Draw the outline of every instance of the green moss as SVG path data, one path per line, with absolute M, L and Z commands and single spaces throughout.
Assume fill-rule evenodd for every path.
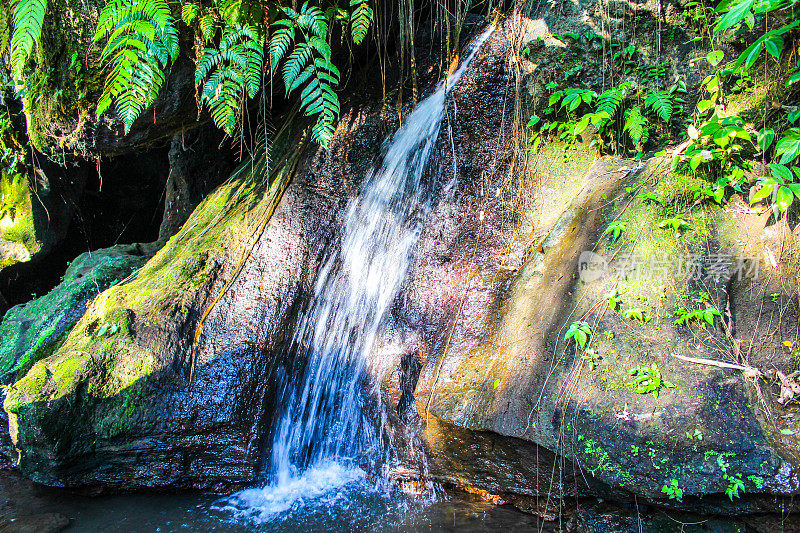
M 127 248 L 123 247 L 96 251 L 79 256 L 69 267 L 62 282 L 48 294 L 8 311 L 0 324 L 0 380 L 7 382 L 10 377 L 23 375 L 36 361 L 48 357 L 61 347 L 72 327 L 80 317 L 80 309 L 84 302 L 98 294 L 98 289 L 103 289 L 125 277 L 144 262 L 144 257 L 126 254 Z M 120 321 L 128 316 L 118 316 Z
M 28 258 L 34 255 L 41 249 L 41 243 L 38 242 L 34 225 L 31 197 L 27 178 L 23 174 L 8 175 L 4 171 L 0 177 L 0 239 L 13 243 L 18 243 L 23 245 L 27 251 Z M 14 263 L 19 260 L 11 258 L 0 262 L 0 268 Z

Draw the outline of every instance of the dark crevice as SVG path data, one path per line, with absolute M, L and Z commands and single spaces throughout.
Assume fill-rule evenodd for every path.
M 11 266 L 0 271 L 0 292 L 5 300 L 7 308 L 0 308 L 0 317 L 9 308 L 46 294 L 59 283 L 70 262 L 82 253 L 121 244 L 157 241 L 163 216 L 166 182 L 169 174 L 168 145 L 143 153 L 126 155 L 96 163 L 86 162 L 77 167 L 65 169 L 44 163 L 40 169 L 49 190 L 49 198 L 42 201 L 51 204 L 51 209 L 43 208 L 41 200 L 37 207 L 43 210 L 43 216 L 36 217 L 37 223 L 53 224 L 54 242 L 50 250 L 34 257 L 31 261 Z M 58 205 L 66 215 L 58 219 L 52 204 Z

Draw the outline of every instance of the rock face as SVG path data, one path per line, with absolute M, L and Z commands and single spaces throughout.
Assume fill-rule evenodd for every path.
M 792 417 L 775 417 L 786 410 L 776 404 L 768 380 L 752 381 L 740 370 L 726 370 L 677 357 L 732 362 L 745 353 L 747 365 L 765 369 L 774 364 L 785 372 L 796 364 L 780 340 L 797 336 L 796 307 L 791 303 L 782 310 L 792 316 L 779 332 L 760 328 L 754 323 L 739 322 L 736 339 L 729 333 L 737 314 L 715 318 L 713 327 L 699 319 L 677 326 L 673 312 L 686 308 L 750 309 L 765 302 L 750 296 L 766 284 L 764 278 L 738 278 L 738 260 L 750 257 L 747 250 L 737 248 L 739 228 L 732 228 L 734 207 L 689 222 L 695 228 L 678 237 L 658 228 L 661 207 L 651 207 L 621 187 L 645 183 L 650 178 L 620 170 L 634 163 L 599 160 L 589 172 L 582 189 L 540 243 L 541 252 L 534 252 L 509 281 L 494 281 L 494 291 L 473 290 L 468 283 L 446 347 L 431 353 L 414 390 L 419 414 L 474 431 L 486 431 L 529 441 L 576 461 L 587 474 L 609 486 L 650 499 L 660 499 L 674 482 L 684 497 L 725 493 L 733 483 L 751 493 L 794 495 L 800 488 L 794 450 L 786 441 L 796 433 Z M 609 271 L 629 274 L 593 279 L 579 276 L 579 262 L 586 251 L 641 261 L 637 272 L 623 260 L 609 260 Z M 585 322 L 591 330 L 590 352 L 578 352 L 573 341 L 565 342 L 565 334 L 573 322 Z M 757 264 L 792 288 L 777 298 L 796 302 L 796 282 L 789 262 L 773 269 Z M 616 242 L 602 231 L 614 219 L 623 220 L 628 233 Z M 697 261 L 700 278 L 676 263 L 681 261 Z M 719 501 L 712 497 L 691 503 L 709 510 Z M 743 501 L 737 510 L 760 510 L 759 502 Z M 636 378 L 648 372 L 652 387 L 637 386 Z M 467 476 L 465 481 L 483 487 L 485 479 Z M 669 187 L 656 191 L 666 206 Z M 714 272 L 718 258 L 726 258 L 722 271 Z M 660 172 L 653 162 L 639 172 Z M 751 345 L 741 339 L 771 339 Z M 743 268 L 752 273 L 757 265 L 744 263 Z M 770 409 L 773 415 L 767 420 L 761 409 Z M 431 256 L 421 268 L 437 263 Z M 436 439 L 448 439 L 447 431 Z M 750 336 L 737 337 L 746 329 Z

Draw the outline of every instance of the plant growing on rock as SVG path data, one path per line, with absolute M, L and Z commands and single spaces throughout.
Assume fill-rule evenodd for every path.
M 674 313 L 677 317 L 674 321 L 674 326 L 685 326 L 694 321 L 697 321 L 701 323 L 701 327 L 705 328 L 705 322 L 710 326 L 714 326 L 714 317 L 722 315 L 714 306 L 708 306 L 708 307 L 691 311 L 681 308 L 676 310 Z
M 639 322 L 643 324 L 650 321 L 650 317 L 647 315 L 645 310 L 640 307 L 636 307 L 625 310 L 624 315 L 626 319 Z
M 580 321 L 572 322 L 565 335 L 563 340 L 567 341 L 573 339 L 580 350 L 584 350 L 592 335 L 592 330 L 588 323 Z
M 618 240 L 622 233 L 626 231 L 627 227 L 625 222 L 621 220 L 617 220 L 610 223 L 609 225 L 603 233 L 603 235 L 610 234 L 612 242 L 616 242 Z
M 669 499 L 674 499 L 678 501 L 678 502 L 682 502 L 683 493 L 683 489 L 680 488 L 677 479 L 671 479 L 669 483 L 664 485 L 661 490 L 661 492 L 667 495 Z
M 691 229 L 691 225 L 685 220 L 681 218 L 677 217 L 673 217 L 666 219 L 662 220 L 658 225 L 659 228 L 665 230 L 669 229 L 675 233 L 678 238 L 682 232 Z
M 656 363 L 652 363 L 649 367 L 645 366 L 635 367 L 629 371 L 629 375 L 633 377 L 633 381 L 629 384 L 630 388 L 637 394 L 653 394 L 654 398 L 658 398 L 660 391 L 664 388 L 675 388 L 675 385 L 670 382 L 663 379 L 660 369 Z
M 602 358 L 593 348 L 590 347 L 585 349 L 581 359 L 588 364 L 590 371 L 593 371 L 595 367 L 599 365 Z

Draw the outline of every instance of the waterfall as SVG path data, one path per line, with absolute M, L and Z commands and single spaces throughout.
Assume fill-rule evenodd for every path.
M 495 29 L 491 25 L 470 46 L 459 68 L 445 79 L 430 96 L 420 103 L 390 139 L 380 167 L 371 169 L 365 178 L 360 193 L 348 205 L 340 248 L 330 253 L 319 272 L 313 296 L 300 318 L 291 343 L 294 358 L 302 368 L 288 376 L 278 402 L 281 411 L 275 428 L 270 458 L 269 486 L 239 493 L 238 505 L 269 502 L 272 512 L 279 512 L 295 497 L 305 497 L 329 486 L 348 482 L 357 477 L 358 461 L 379 449 L 381 440 L 362 411 L 369 353 L 375 340 L 380 323 L 403 283 L 426 215 L 431 211 L 434 195 L 434 184 L 423 181 L 423 173 L 435 146 L 444 116 L 446 92 L 459 81 L 474 56 Z

